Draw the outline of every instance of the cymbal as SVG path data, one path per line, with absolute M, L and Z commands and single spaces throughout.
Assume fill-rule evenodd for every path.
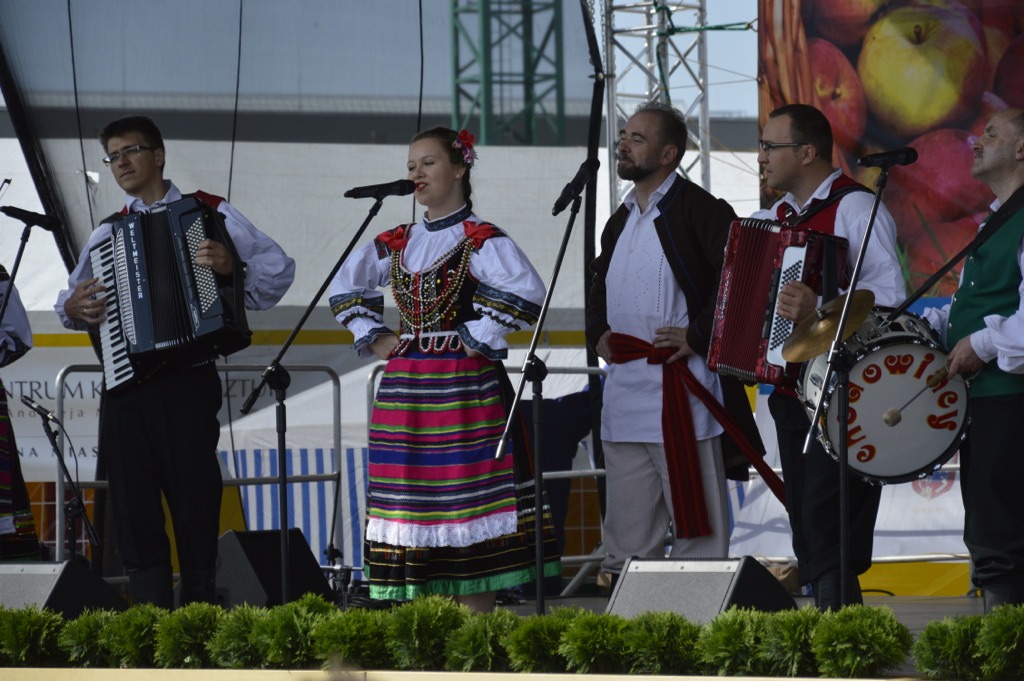
M 781 354 L 786 361 L 795 363 L 808 361 L 817 356 L 828 352 L 835 338 L 846 297 L 844 293 L 816 309 L 814 319 L 808 320 L 796 327 L 784 344 Z M 874 306 L 874 293 L 865 289 L 854 290 L 842 336 L 843 341 L 849 338 L 861 325 Z

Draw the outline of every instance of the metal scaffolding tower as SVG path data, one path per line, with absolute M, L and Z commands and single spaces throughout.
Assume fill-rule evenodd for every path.
M 705 0 L 686 2 L 665 0 L 626 2 L 604 0 L 603 21 L 604 50 L 608 77 L 606 116 L 609 169 L 615 168 L 614 143 L 622 126 L 638 104 L 652 100 L 669 102 L 687 116 L 689 137 L 696 151 L 687 151 L 681 170 L 688 177 L 699 174 L 701 185 L 707 190 L 710 186 L 709 152 L 710 146 Z M 613 207 L 618 206 L 627 190 L 610 170 L 610 200 Z
M 471 120 L 478 119 L 479 141 L 484 144 L 564 144 L 566 123 L 564 90 L 562 0 L 452 0 L 453 34 L 453 126 L 457 129 L 468 127 Z

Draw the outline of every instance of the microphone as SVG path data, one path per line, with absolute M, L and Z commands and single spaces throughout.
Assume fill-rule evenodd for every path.
M 583 162 L 575 177 L 564 187 L 561 194 L 555 203 L 552 211 L 552 215 L 557 215 L 563 211 L 575 198 L 579 196 L 589 181 L 596 173 L 601 163 L 595 158 L 590 158 Z
M 407 179 L 386 183 L 353 188 L 345 193 L 343 197 L 350 198 L 368 198 L 381 199 L 387 196 L 395 195 L 402 196 L 410 194 L 415 191 L 415 183 Z
M 870 154 L 862 157 L 858 160 L 858 165 L 865 167 L 882 167 L 886 168 L 898 165 L 908 165 L 914 163 L 918 157 L 917 151 L 911 147 L 901 149 Z
M 54 218 L 42 214 L 36 213 L 12 206 L 0 207 L 0 211 L 12 218 L 22 221 L 28 226 L 38 226 L 50 231 L 56 231 L 60 226 L 60 221 Z
M 45 419 L 59 424 L 59 420 L 50 412 L 27 396 L 22 394 L 20 400 L 28 407 Z

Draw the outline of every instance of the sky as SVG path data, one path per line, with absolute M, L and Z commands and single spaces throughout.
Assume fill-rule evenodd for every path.
M 708 32 L 709 106 L 712 113 L 725 113 L 756 117 L 758 111 L 756 78 L 757 66 L 757 35 L 755 30 L 721 30 Z M 709 26 L 733 23 L 750 23 L 756 30 L 757 0 L 706 0 L 707 20 Z
M 756 117 L 758 112 L 756 79 L 757 65 L 757 22 L 758 0 L 705 0 L 708 27 L 720 26 L 724 28 L 707 31 L 706 37 L 708 52 L 708 102 L 711 115 Z M 690 85 L 687 76 L 676 76 L 673 80 L 672 100 L 674 104 L 689 103 L 696 94 L 695 85 Z M 566 63 L 573 63 L 579 56 L 574 52 L 584 49 L 570 34 L 566 41 Z M 673 17 L 673 24 L 678 28 L 692 26 L 695 20 L 695 11 L 685 11 Z M 567 2 L 563 12 L 568 34 L 574 21 L 580 21 L 572 2 Z M 624 14 L 616 22 L 616 28 L 637 25 Z M 677 38 L 677 46 L 684 49 L 692 43 L 692 39 L 684 34 Z M 571 88 L 585 86 L 575 82 L 566 85 Z M 595 0 L 599 10 L 604 8 L 602 2 Z M 599 32 L 602 26 L 595 26 Z

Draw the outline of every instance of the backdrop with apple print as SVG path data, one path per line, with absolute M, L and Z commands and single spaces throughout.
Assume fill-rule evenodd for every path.
M 1016 0 L 759 0 L 759 109 L 762 128 L 770 110 L 787 103 L 808 103 L 819 107 L 829 119 L 835 135 L 834 164 L 873 189 L 879 170 L 859 168 L 855 162 L 862 155 L 911 145 L 920 154 L 916 163 L 891 169 L 883 199 L 896 221 L 908 292 L 913 291 L 973 238 L 994 197 L 985 185 L 971 177 L 971 142 L 994 112 L 1007 106 L 1024 107 L 1024 2 Z M 958 266 L 930 294 L 950 296 L 957 285 Z M 770 202 L 770 190 L 762 188 L 762 199 Z

